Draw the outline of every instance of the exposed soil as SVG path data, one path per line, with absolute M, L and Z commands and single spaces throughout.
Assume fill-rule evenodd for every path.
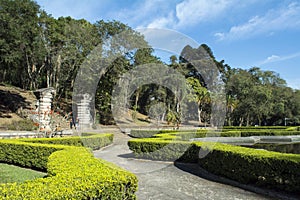
M 4 85 L 5 84 L 0 84 L 0 126 L 7 124 L 13 121 L 17 121 L 22 120 L 23 114 L 26 110 L 30 110 L 35 109 L 36 98 L 32 91 L 29 91 L 23 90 L 17 87 Z

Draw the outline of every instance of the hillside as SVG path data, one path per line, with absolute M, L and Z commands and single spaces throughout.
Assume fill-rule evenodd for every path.
M 31 119 L 36 122 L 37 118 L 36 111 L 35 113 L 37 100 L 32 91 L 27 91 L 16 87 L 3 84 L 0 84 L 0 127 L 5 127 L 13 122 L 17 122 L 26 119 Z M 56 124 L 60 123 L 61 127 L 65 129 L 69 127 L 69 123 L 65 116 L 63 116 L 57 112 L 54 112 L 51 117 L 53 129 Z
M 13 121 L 19 121 L 26 117 L 26 113 L 31 110 L 35 109 L 36 98 L 33 92 L 23 90 L 17 87 L 5 85 L 0 83 L 0 126 L 7 124 Z

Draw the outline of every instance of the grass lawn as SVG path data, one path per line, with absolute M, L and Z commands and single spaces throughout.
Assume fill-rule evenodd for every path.
M 45 173 L 29 169 L 23 168 L 17 166 L 1 163 L 0 164 L 0 183 L 6 183 L 19 182 L 23 182 L 27 180 L 32 180 L 36 178 L 41 178 L 45 176 L 47 174 Z

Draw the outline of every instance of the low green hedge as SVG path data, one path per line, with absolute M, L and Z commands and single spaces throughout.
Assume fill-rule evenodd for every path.
M 256 130 L 258 131 L 252 130 L 243 131 L 245 130 L 241 131 L 229 131 L 232 133 L 240 134 L 241 136 L 241 137 L 258 136 L 281 136 L 296 135 L 300 135 L 300 131 L 295 131 L 277 130 Z
M 50 145 L 32 144 L 28 144 L 20 141 L 14 140 L 0 140 L 0 162 L 1 162 L 18 165 L 20 166 L 32 168 L 44 171 L 46 170 L 48 158 L 53 152 L 64 149 L 65 147 L 61 145 Z
M 111 134 L 88 134 L 92 136 L 86 136 L 78 137 L 80 136 L 74 137 L 52 138 L 48 138 L 30 139 L 20 139 L 21 141 L 33 143 L 52 144 L 68 145 L 75 146 L 84 146 L 92 149 L 95 150 L 99 149 L 112 143 L 113 141 L 113 135 Z
M 137 138 L 150 138 L 154 136 L 156 134 L 160 133 L 160 130 L 131 130 L 129 135 L 132 137 Z
M 232 129 L 218 130 L 209 130 L 201 129 L 193 131 L 191 130 L 171 131 L 173 130 L 132 130 L 130 135 L 135 138 L 160 138 L 166 140 L 180 140 L 187 141 L 193 138 L 214 137 L 238 137 L 261 136 L 279 136 L 296 135 L 300 135 L 300 131 L 292 131 L 275 129 L 275 128 L 271 130 L 264 129 L 258 130 L 252 129 L 230 130 Z
M 28 167 L 32 167 L 43 170 L 47 169 L 48 177 L 20 183 L 0 184 L 0 195 L 1 199 L 73 199 L 136 199 L 135 192 L 137 189 L 137 178 L 133 174 L 105 161 L 95 158 L 87 148 L 54 144 L 29 143 L 29 141 L 11 140 L 0 140 L 0 162 L 11 163 Z M 111 137 L 108 133 L 105 137 Z M 57 140 L 55 137 L 51 140 Z
M 195 142 L 191 143 L 182 141 L 168 141 L 155 138 L 149 138 L 147 139 L 134 139 L 129 141 L 128 144 L 129 148 L 135 153 L 136 157 L 160 160 L 178 160 L 188 162 L 198 162 L 201 167 L 215 174 L 224 176 L 242 183 L 249 184 L 256 184 L 265 187 L 292 192 L 300 192 L 300 155 L 296 154 L 286 154 L 253 149 L 217 143 Z M 208 153 L 208 155 L 201 159 L 199 157 L 199 152 L 202 147 L 204 151 L 206 148 L 211 147 L 214 149 Z
M 251 130 L 249 129 L 254 130 L 263 130 L 267 129 L 270 130 L 270 129 L 274 130 L 278 129 L 276 130 L 283 130 L 287 128 L 286 126 L 240 126 L 242 127 L 236 126 L 225 126 L 221 128 L 223 129 L 238 130 L 247 130 L 245 129 Z

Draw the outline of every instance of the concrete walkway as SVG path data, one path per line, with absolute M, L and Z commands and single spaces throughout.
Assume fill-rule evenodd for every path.
M 215 175 L 200 173 L 197 165 L 182 163 L 175 163 L 170 162 L 152 161 L 136 159 L 132 158 L 132 153 L 128 148 L 127 141 L 131 138 L 121 133 L 115 133 L 114 142 L 113 144 L 103 149 L 94 152 L 95 157 L 104 159 L 120 166 L 129 171 L 133 172 L 138 177 L 139 185 L 137 193 L 137 198 L 141 200 L 171 200 L 178 199 L 182 200 L 193 199 L 211 199 L 242 200 L 275 199 L 273 198 L 250 192 L 240 188 L 208 180 L 200 177 L 211 178 Z

